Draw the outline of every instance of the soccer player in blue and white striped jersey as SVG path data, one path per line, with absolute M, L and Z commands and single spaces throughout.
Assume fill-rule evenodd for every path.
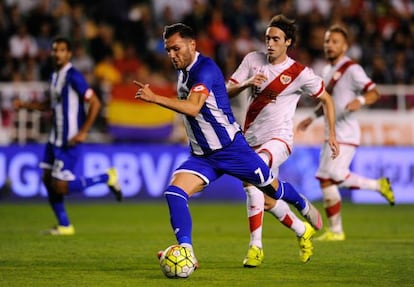
M 275 178 L 267 165 L 249 146 L 242 134 L 241 130 L 232 113 L 223 75 L 218 66 L 209 58 L 197 52 L 194 32 L 191 28 L 181 23 L 177 23 L 170 26 L 166 26 L 164 32 L 164 45 L 168 55 L 174 67 L 178 72 L 177 98 L 169 98 L 154 93 L 148 84 L 135 82 L 138 88 L 135 98 L 154 103 L 182 114 L 190 143 L 191 153 L 188 159 L 176 169 L 169 185 L 164 193 L 169 207 L 171 225 L 178 243 L 193 250 L 192 245 L 192 220 L 188 205 L 188 200 L 193 194 L 202 191 L 204 187 L 224 174 L 231 175 L 256 186 L 263 192 L 276 199 L 283 199 L 292 204 L 307 217 L 320 218 L 319 212 L 301 195 L 290 185 Z
M 116 170 L 112 168 L 105 173 L 89 178 L 77 178 L 74 171 L 80 152 L 79 147 L 87 138 L 88 133 L 98 114 L 101 106 L 101 102 L 87 83 L 83 75 L 73 67 L 70 61 L 72 53 L 71 44 L 66 38 L 55 38 L 52 44 L 51 56 L 54 62 L 55 70 L 51 75 L 49 97 L 46 102 L 29 102 L 25 103 L 18 100 L 14 102 L 16 108 L 36 109 L 41 110 L 51 109 L 53 113 L 52 126 L 46 146 L 43 160 L 40 165 L 43 170 L 43 182 L 47 188 L 49 202 L 58 222 L 56 226 L 46 232 L 50 235 L 73 235 L 75 230 L 68 217 L 64 204 L 64 195 L 82 191 L 86 188 L 93 185 L 103 183 L 107 185 L 118 201 L 123 197 L 118 183 Z M 88 106 L 87 112 L 84 110 Z

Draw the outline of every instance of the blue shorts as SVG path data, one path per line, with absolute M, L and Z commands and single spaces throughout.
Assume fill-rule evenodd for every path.
M 43 161 L 40 163 L 40 167 L 44 169 L 52 169 L 52 176 L 60 180 L 69 181 L 76 179 L 75 173 L 75 169 L 78 159 L 80 153 L 80 149 L 78 145 L 69 147 L 57 147 L 50 143 L 47 143 L 45 149 Z
M 271 183 L 274 178 L 272 173 L 268 166 L 248 144 L 243 136 L 239 133 L 237 133 L 232 143 L 229 145 L 208 155 L 200 156 L 191 155 L 187 160 L 178 167 L 174 173 L 185 172 L 193 173 L 203 179 L 206 185 L 217 179 L 224 174 L 233 176 L 245 182 L 250 183 L 256 186 L 265 186 Z

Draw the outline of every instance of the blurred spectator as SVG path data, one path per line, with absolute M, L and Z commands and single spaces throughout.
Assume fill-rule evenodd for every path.
M 229 28 L 224 21 L 223 14 L 221 9 L 215 8 L 212 12 L 212 16 L 208 28 L 209 35 L 211 36 L 215 46 L 216 61 L 218 65 L 223 71 L 224 74 L 226 74 L 226 67 L 225 62 L 228 54 L 229 48 L 229 44 L 231 40 L 231 36 Z
M 14 6 L 16 6 L 22 14 L 26 14 L 33 10 L 36 6 L 41 0 L 6 0 L 7 5 Z
M 116 67 L 114 63 L 114 58 L 112 54 L 108 54 L 99 62 L 98 62 L 94 70 L 94 74 L 97 79 L 104 85 L 112 86 L 116 84 L 119 84 L 122 80 L 122 76 L 120 72 Z
M 386 41 L 390 40 L 395 31 L 400 27 L 400 20 L 397 13 L 393 8 L 389 1 L 377 1 L 376 4 L 377 19 L 376 23 L 377 25 L 377 29 L 383 40 Z
M 407 64 L 407 60 L 404 51 L 397 51 L 394 56 L 393 63 L 394 61 L 393 68 L 391 71 L 392 81 L 393 84 L 409 84 L 410 82 L 410 73 Z
M 201 33 L 205 34 L 205 26 L 206 28 L 209 22 L 210 12 L 209 7 L 206 0 L 193 0 L 193 9 L 183 16 L 182 22 L 187 25 L 193 28 L 193 29 L 196 34 L 200 34 Z
M 111 50 L 115 40 L 114 35 L 114 28 L 108 24 L 103 23 L 98 25 L 98 31 L 95 37 L 91 39 L 90 44 L 90 48 L 92 52 L 91 54 L 97 64 L 98 63 L 109 55 L 112 56 L 113 51 Z
M 114 65 L 117 69 L 122 75 L 124 82 L 132 83 L 135 78 L 135 75 L 141 64 L 140 60 L 138 59 L 134 45 L 129 43 L 124 47 L 121 45 L 117 45 L 118 49 L 118 53 L 115 53 Z
M 215 55 L 215 44 L 209 36 L 209 35 L 205 30 L 201 30 L 198 34 L 197 37 L 196 42 L 197 40 L 197 49 L 203 54 L 210 57 L 214 57 Z
M 225 5 L 223 10 L 224 14 L 224 19 L 232 34 L 240 34 L 240 29 L 244 29 L 249 28 L 249 34 L 253 34 L 257 31 L 254 30 L 255 26 L 254 24 L 255 20 L 254 14 L 253 13 L 257 12 L 251 7 L 252 5 L 247 3 L 252 1 L 240 0 L 235 0 L 227 2 L 228 7 Z
M 309 0 L 296 0 L 295 2 L 295 6 L 297 13 L 299 16 L 315 14 L 319 14 L 326 18 L 330 15 L 332 1 L 326 0 L 319 0 L 315 1 Z
M 166 10 L 170 15 L 168 20 L 175 22 L 181 21 L 186 14 L 193 10 L 192 4 L 193 0 L 182 0 L 178 1 L 174 0 L 153 0 L 151 1 L 156 23 L 164 23 L 165 19 L 162 18 L 165 16 Z
M 45 21 L 40 26 L 40 30 L 38 34 L 35 38 L 37 44 L 39 49 L 37 59 L 39 65 L 40 79 L 43 80 L 47 80 L 50 74 L 51 66 L 49 59 L 50 52 L 51 48 L 51 44 L 53 40 L 52 28 L 50 23 Z
M 259 50 L 264 50 L 265 48 L 263 44 L 262 45 L 263 41 L 259 41 L 254 37 L 252 36 L 250 28 L 246 26 L 239 27 L 239 31 L 237 35 L 234 39 L 233 41 L 237 59 L 239 63 L 242 60 L 246 54 L 252 51 Z
M 25 23 L 21 23 L 18 28 L 17 33 L 13 34 L 10 38 L 9 43 L 9 47 L 12 58 L 18 60 L 22 60 L 26 57 L 36 57 L 38 53 L 38 46 L 34 38 L 28 32 L 27 27 Z
M 382 55 L 377 54 L 373 56 L 372 61 L 372 67 L 370 72 L 372 80 L 377 83 L 381 83 L 388 84 L 392 83 L 392 76 L 390 70 L 388 70 L 385 59 Z
M 29 57 L 29 59 L 28 57 L 22 66 L 21 65 L 20 71 L 23 80 L 28 82 L 33 81 L 40 81 L 42 80 L 41 76 L 40 67 L 38 62 L 35 58 L 31 57 Z
M 91 56 L 87 53 L 85 47 L 80 43 L 76 42 L 73 46 L 73 50 L 72 61 L 71 61 L 74 67 L 79 70 L 82 74 L 93 72 L 95 63 Z
M 28 14 L 26 22 L 27 24 L 29 33 L 35 36 L 45 32 L 46 31 L 42 31 L 46 24 L 49 34 L 55 33 L 54 26 L 53 28 L 54 19 L 49 8 L 49 2 L 51 1 L 45 0 L 40 0 Z M 47 44 L 50 45 L 50 43 Z
M 400 17 L 405 20 L 409 20 L 414 14 L 414 2 L 409 0 L 390 0 L 391 4 L 393 8 L 399 16 Z
M 14 33 L 18 30 L 18 28 L 23 21 L 23 17 L 21 13 L 18 5 L 12 5 L 8 7 L 7 15 L 8 21 L 8 30 L 9 36 Z
M 62 36 L 70 38 L 70 34 L 72 25 L 71 11 L 72 7 L 70 5 L 68 1 L 64 0 L 60 1 L 58 1 L 58 5 L 53 11 L 53 17 L 56 21 L 57 29 L 56 33 Z

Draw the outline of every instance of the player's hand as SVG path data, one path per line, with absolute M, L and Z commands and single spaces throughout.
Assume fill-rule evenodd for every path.
M 335 136 L 330 136 L 328 140 L 328 143 L 330 147 L 332 154 L 331 153 L 331 158 L 334 159 L 338 156 L 340 152 L 340 148 Z
M 256 87 L 260 87 L 263 83 L 267 81 L 267 77 L 263 74 L 262 73 L 258 73 L 251 77 L 248 81 L 250 85 Z
M 307 117 L 307 118 L 299 122 L 299 124 L 297 126 L 296 130 L 299 131 L 303 132 L 304 131 L 308 128 L 313 121 L 313 118 L 311 117 Z
M 155 102 L 156 95 L 153 92 L 149 87 L 149 84 L 144 84 L 140 82 L 136 81 L 134 81 L 134 84 L 138 86 L 138 89 L 135 95 L 135 99 L 140 99 L 149 102 Z
M 85 142 L 87 138 L 87 134 L 83 132 L 80 132 L 77 134 L 69 140 L 68 145 L 70 146 L 74 146 L 80 143 L 81 143 Z
M 353 100 L 347 104 L 345 108 L 346 108 L 347 111 L 352 112 L 356 111 L 362 108 L 362 104 L 361 103 L 358 99 L 355 99 Z

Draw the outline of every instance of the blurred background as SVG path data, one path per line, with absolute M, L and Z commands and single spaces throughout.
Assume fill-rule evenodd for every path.
M 155 0 L 151 1 L 127 0 L 78 1 L 50 0 L 2 0 L 0 4 L 0 151 L 0 201 L 40 199 L 46 196 L 38 168 L 50 123 L 50 113 L 24 110 L 13 111 L 12 100 L 18 98 L 27 101 L 41 101 L 46 95 L 48 78 L 53 68 L 49 56 L 51 40 L 57 35 L 69 37 L 73 43 L 73 65 L 83 73 L 104 104 L 83 151 L 83 158 L 79 165 L 79 174 L 89 176 L 114 165 L 119 171 L 127 200 L 143 200 L 162 199 L 162 193 L 174 168 L 187 156 L 188 150 L 180 119 L 175 113 L 159 107 L 134 100 L 135 89 L 132 80 L 151 84 L 154 90 L 163 95 L 175 97 L 176 74 L 166 56 L 163 45 L 162 32 L 165 25 L 181 21 L 193 27 L 197 35 L 197 49 L 202 53 L 215 59 L 227 79 L 249 51 L 264 49 L 264 34 L 267 23 L 273 15 L 281 13 L 296 20 L 299 30 L 297 46 L 290 53 L 291 57 L 319 72 L 324 64 L 323 49 L 323 34 L 331 24 L 342 23 L 348 28 L 350 35 L 349 56 L 360 63 L 379 87 L 382 97 L 375 105 L 360 111 L 358 115 L 362 128 L 362 144 L 352 165 L 356 172 L 372 177 L 389 176 L 394 185 L 397 203 L 414 203 L 414 64 L 414 0 L 317 0 L 290 0 L 285 1 L 267 0 Z M 319 148 L 323 140 L 323 123 L 318 121 L 305 134 L 295 135 L 295 151 L 281 170 L 281 178 L 292 182 L 312 200 L 321 200 L 321 192 L 314 176 L 318 163 Z M 240 183 L 232 177 L 224 177 L 199 196 L 200 200 L 243 200 L 245 196 Z M 363 192 L 343 191 L 345 198 L 357 202 L 384 203 L 379 195 Z M 79 200 L 104 199 L 110 196 L 106 186 L 97 186 L 84 191 Z M 302 118 L 310 113 L 315 103 L 303 96 L 294 120 Z M 235 113 L 241 118 L 245 102 L 234 102 Z

